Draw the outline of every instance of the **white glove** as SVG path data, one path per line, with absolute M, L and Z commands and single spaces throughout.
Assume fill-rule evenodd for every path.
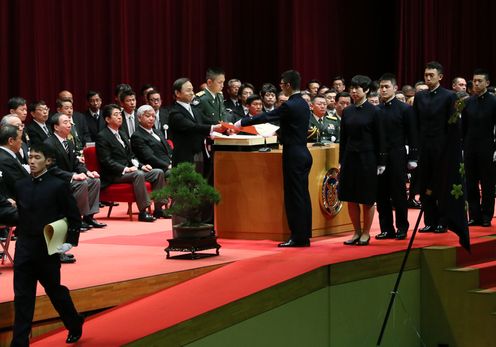
M 385 166 L 377 166 L 377 175 L 382 175 L 384 172 L 386 168 Z
M 417 163 L 416 161 L 408 161 L 407 166 L 408 170 L 412 170 L 416 169 L 418 164 Z
M 57 247 L 57 252 L 61 254 L 68 252 L 73 246 L 69 243 L 63 243 L 61 246 Z
M 496 162 L 496 150 L 493 154 L 493 162 Z

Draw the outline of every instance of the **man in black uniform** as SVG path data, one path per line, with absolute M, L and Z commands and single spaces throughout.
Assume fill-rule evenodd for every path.
M 456 99 L 455 93 L 440 86 L 440 82 L 443 76 L 443 68 L 440 63 L 433 61 L 426 64 L 424 75 L 424 79 L 428 89 L 417 93 L 415 97 L 413 107 L 415 115 L 419 128 L 419 173 L 421 202 L 424 210 L 424 221 L 425 227 L 420 229 L 419 232 L 434 232 L 439 233 L 446 232 L 447 230 L 443 216 L 439 212 L 439 198 L 437 189 L 440 183 L 441 172 L 440 164 L 443 151 L 446 145 L 447 126 L 449 118 L 454 112 L 454 106 Z
M 310 113 L 308 104 L 301 96 L 300 89 L 301 77 L 297 71 L 291 70 L 282 73 L 280 85 L 282 90 L 290 99 L 273 111 L 253 117 L 246 117 L 236 122 L 234 126 L 238 127 L 276 121 L 280 121 L 280 137 L 283 148 L 282 158 L 284 187 L 284 198 L 286 213 L 291 234 L 291 238 L 286 242 L 280 243 L 278 247 L 303 247 L 310 246 L 310 241 L 312 229 L 312 218 L 311 203 L 308 188 L 308 177 L 312 164 L 312 158 L 307 147 L 307 134 Z
M 417 130 L 413 114 L 412 107 L 398 100 L 395 95 L 397 88 L 396 77 L 391 74 L 384 74 L 380 79 L 380 94 L 382 102 L 379 106 L 382 110 L 384 130 L 386 134 L 387 156 L 386 169 L 383 175 L 378 176 L 378 189 L 377 204 L 381 233 L 376 235 L 375 239 L 405 239 L 409 228 L 407 199 L 405 183 L 407 166 L 411 169 L 417 167 Z M 393 204 L 395 208 L 397 234 L 393 224 Z M 408 155 L 405 145 L 409 145 Z
M 469 206 L 469 225 L 481 225 L 485 227 L 489 227 L 494 214 L 495 192 L 494 167 L 495 153 L 495 136 L 494 131 L 496 123 L 496 97 L 486 91 L 490 83 L 488 71 L 479 69 L 474 72 L 473 79 L 473 87 L 474 95 L 466 101 L 466 105 L 462 113 L 462 126 L 464 149 L 464 155 L 467 189 L 467 195 Z M 479 191 L 479 182 L 482 198 Z
M 19 221 L 17 229 L 18 237 L 16 244 L 14 263 L 14 292 L 15 320 L 13 330 L 13 338 L 11 346 L 28 346 L 35 305 L 37 281 L 40 282 L 69 332 L 66 342 L 71 343 L 78 341 L 82 334 L 83 318 L 77 313 L 67 288 L 60 283 L 60 259 L 58 254 L 49 255 L 43 233 L 44 226 L 62 218 L 67 218 L 68 228 L 66 242 L 57 248 L 60 253 L 66 252 L 73 246 L 77 246 L 79 237 L 80 219 L 79 212 L 74 198 L 71 193 L 69 185 L 64 181 L 50 175 L 47 171 L 47 167 L 52 161 L 49 148 L 44 144 L 34 144 L 31 148 L 29 158 L 31 177 L 24 178 L 16 183 L 17 201 L 19 216 Z

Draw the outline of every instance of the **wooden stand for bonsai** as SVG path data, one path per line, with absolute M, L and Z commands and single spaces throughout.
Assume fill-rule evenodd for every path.
M 219 250 L 222 246 L 217 243 L 217 236 L 207 236 L 209 237 L 195 238 L 178 238 L 168 239 L 169 245 L 164 251 L 167 253 L 166 259 L 196 259 L 214 256 L 219 256 Z M 170 251 L 189 252 L 188 254 L 177 255 L 175 256 L 170 256 Z M 207 250 L 209 249 L 216 249 L 215 255 L 214 253 L 196 253 L 199 251 Z

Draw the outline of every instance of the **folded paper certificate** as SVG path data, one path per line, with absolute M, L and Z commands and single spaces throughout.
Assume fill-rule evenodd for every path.
M 46 242 L 49 256 L 57 253 L 57 248 L 61 246 L 66 241 L 68 226 L 67 222 L 67 218 L 63 218 L 48 224 L 44 228 L 44 235 Z

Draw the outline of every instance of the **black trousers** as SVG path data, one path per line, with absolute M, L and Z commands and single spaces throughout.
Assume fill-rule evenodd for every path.
M 284 145 L 282 157 L 284 190 L 284 200 L 287 219 L 289 228 L 291 232 L 291 239 L 298 241 L 305 241 L 311 238 L 312 224 L 312 211 L 309 191 L 308 190 L 308 177 L 312 164 L 312 158 L 306 145 Z
M 490 222 L 494 216 L 495 193 L 494 165 L 493 160 L 493 151 L 491 147 L 487 149 L 475 152 L 465 151 L 465 167 L 467 191 L 467 198 L 469 205 L 469 218 L 480 222 Z
M 81 325 L 81 319 L 74 306 L 68 288 L 60 284 L 60 259 L 58 254 L 49 256 L 46 249 L 46 245 L 43 237 L 32 238 L 20 236 L 16 243 L 16 247 L 14 263 L 14 294 L 15 318 L 13 332 L 13 337 L 11 346 L 28 346 L 35 306 L 37 281 L 39 281 L 44 288 L 54 307 L 59 314 L 61 319 L 68 330 L 75 330 Z
M 393 204 L 395 208 L 396 227 L 400 232 L 405 232 L 409 229 L 407 199 L 405 183 L 406 171 L 406 150 L 403 148 L 389 151 L 389 159 L 386 165 L 386 169 L 384 173 L 378 177 L 377 207 L 381 232 L 386 232 L 391 234 L 395 232 L 393 221 Z
M 419 157 L 419 165 L 417 169 L 419 172 L 419 186 L 420 198 L 424 212 L 424 224 L 428 226 L 445 225 L 445 220 L 440 214 L 438 196 L 438 188 L 440 185 L 440 175 L 442 174 L 441 161 L 442 150 L 441 145 L 430 145 L 421 149 Z M 431 193 L 429 196 L 427 193 L 428 189 Z

